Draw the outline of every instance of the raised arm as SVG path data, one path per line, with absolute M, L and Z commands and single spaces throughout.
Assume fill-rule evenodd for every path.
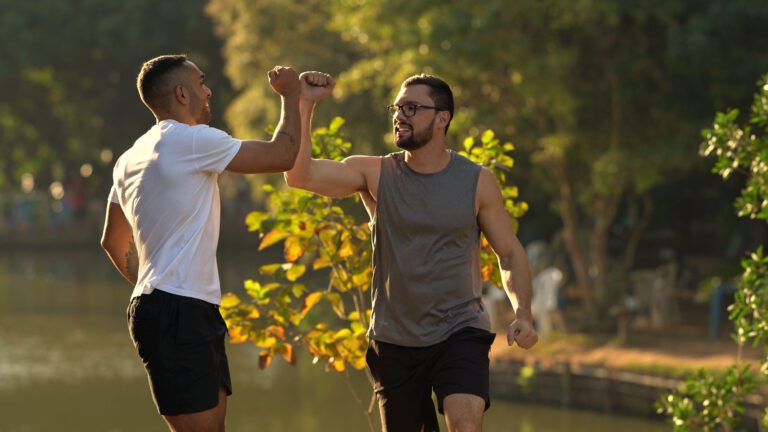
M 357 192 L 367 191 L 367 179 L 371 170 L 375 169 L 380 158 L 368 156 L 352 156 L 341 162 L 323 159 L 313 159 L 311 151 L 311 119 L 316 102 L 330 95 L 336 83 L 330 75 L 319 72 L 303 72 L 300 77 L 301 91 L 300 103 L 301 129 L 301 142 L 299 152 L 295 163 L 292 169 L 285 172 L 286 183 L 291 187 L 300 188 L 318 194 L 335 198 L 341 198 Z
M 516 342 L 521 347 L 526 349 L 532 347 L 538 339 L 532 323 L 531 303 L 532 291 L 530 271 L 525 251 L 515 234 L 511 219 L 505 209 L 500 188 L 497 181 L 487 169 L 483 168 L 479 178 L 477 191 L 478 209 L 478 222 L 488 241 L 498 258 L 502 281 L 504 288 L 510 296 L 513 292 L 517 298 L 518 304 L 515 321 L 509 325 L 507 337 L 509 346 Z
M 271 141 L 249 140 L 243 140 L 239 151 L 227 166 L 226 170 L 241 173 L 258 173 L 281 172 L 292 168 L 299 148 L 300 122 L 298 99 L 300 90 L 298 75 L 292 68 L 277 66 L 268 73 L 270 85 L 277 93 L 281 95 L 282 105 L 281 117 Z
M 101 245 L 114 265 L 123 277 L 133 285 L 136 284 L 138 273 L 138 256 L 132 232 L 132 228 L 127 220 L 121 207 L 118 203 L 110 202 L 107 208 L 103 233 L 101 240 Z

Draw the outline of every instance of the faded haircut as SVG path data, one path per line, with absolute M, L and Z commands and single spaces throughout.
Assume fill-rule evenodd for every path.
M 160 111 L 168 111 L 170 108 L 170 99 L 167 97 L 173 89 L 172 72 L 182 67 L 184 63 L 188 60 L 186 54 L 179 54 L 175 55 L 165 55 L 154 58 L 145 62 L 142 67 L 138 75 L 136 84 L 142 102 L 153 112 Z

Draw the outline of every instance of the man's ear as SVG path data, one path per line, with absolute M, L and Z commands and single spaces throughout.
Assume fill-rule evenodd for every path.
M 184 86 L 180 85 L 176 85 L 174 88 L 174 97 L 179 104 L 183 105 L 187 105 L 189 101 L 187 91 Z
M 441 130 L 445 130 L 444 129 L 450 121 L 451 120 L 451 116 L 450 112 L 446 111 L 439 111 L 438 114 L 438 120 L 437 124 Z

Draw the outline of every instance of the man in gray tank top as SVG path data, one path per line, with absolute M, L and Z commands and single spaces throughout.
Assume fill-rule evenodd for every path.
M 524 250 L 517 238 L 510 218 L 505 209 L 499 185 L 490 171 L 451 151 L 445 145 L 446 134 L 453 115 L 453 97 L 449 86 L 438 77 L 427 75 L 413 76 L 404 82 L 394 104 L 387 107 L 392 115 L 395 144 L 403 151 L 383 156 L 351 156 L 340 162 L 311 158 L 311 116 L 315 103 L 331 94 L 335 83 L 331 75 L 306 71 L 302 76 L 300 107 L 302 126 L 301 148 L 293 169 L 285 173 L 287 185 L 338 199 L 359 192 L 370 217 L 373 243 L 372 322 L 368 333 L 370 344 L 366 358 L 373 376 L 384 431 L 437 431 L 438 425 L 432 401 L 432 391 L 436 393 L 439 412 L 444 414 L 449 430 L 481 431 L 483 414 L 490 404 L 488 393 L 488 351 L 493 340 L 488 315 L 481 300 L 480 251 L 480 233 L 484 234 L 498 257 L 505 291 L 517 297 L 516 319 L 507 327 L 507 342 L 528 349 L 538 341 L 532 324 L 530 271 Z

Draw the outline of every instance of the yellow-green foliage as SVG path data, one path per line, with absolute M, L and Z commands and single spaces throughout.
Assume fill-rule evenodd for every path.
M 269 185 L 264 188 L 269 197 L 270 210 L 266 212 L 254 211 L 247 216 L 246 222 L 250 231 L 258 231 L 261 235 L 260 250 L 279 244 L 283 247 L 284 262 L 263 265 L 259 271 L 273 280 L 264 284 L 251 280 L 244 282 L 248 299 L 242 299 L 230 292 L 223 297 L 221 311 L 227 322 L 232 342 L 239 343 L 249 341 L 261 348 L 260 367 L 267 367 L 274 356 L 281 356 L 291 363 L 295 361 L 295 349 L 300 346 L 306 348 L 315 361 L 327 364 L 338 372 L 346 371 L 347 366 L 357 369 L 365 368 L 366 331 L 370 323 L 371 312 L 368 292 L 371 281 L 371 239 L 367 221 L 356 219 L 334 200 L 296 189 L 276 188 Z M 507 185 L 506 176 L 513 163 L 510 153 L 515 149 L 511 143 L 501 143 L 491 131 L 486 131 L 477 142 L 471 138 L 465 139 L 462 154 L 490 169 L 500 182 L 506 207 L 515 221 L 527 211 L 526 203 L 519 201 L 517 188 Z M 351 145 L 339 131 L 345 121 L 337 117 L 326 127 L 316 129 L 313 134 L 313 157 L 341 160 L 349 153 Z M 496 259 L 484 240 L 483 277 L 487 280 L 493 278 L 500 287 Z M 300 281 L 308 269 L 327 272 L 327 283 L 308 286 Z M 310 312 L 324 301 L 336 315 L 330 319 Z M 355 196 L 347 199 L 357 202 L 361 199 Z

